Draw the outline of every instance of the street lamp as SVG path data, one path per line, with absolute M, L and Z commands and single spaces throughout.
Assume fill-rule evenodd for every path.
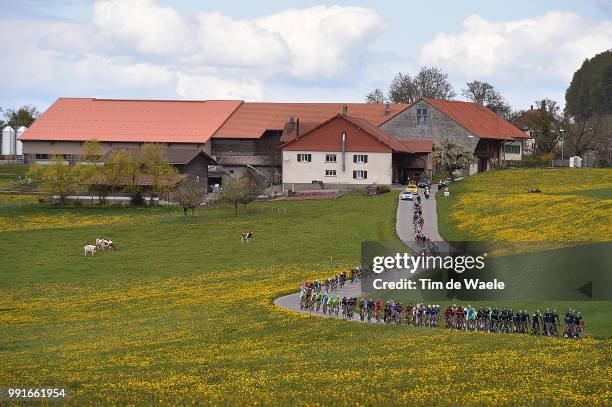
M 561 158 L 562 162 L 564 158 L 564 150 L 563 152 L 564 146 L 564 129 L 560 129 L 559 131 L 561 135 Z

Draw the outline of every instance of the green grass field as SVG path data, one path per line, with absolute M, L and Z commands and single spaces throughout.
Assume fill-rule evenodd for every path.
M 611 402 L 612 340 L 589 338 L 579 341 L 511 335 L 491 335 L 399 326 L 370 325 L 322 319 L 279 309 L 272 304 L 274 298 L 295 290 L 302 281 L 358 264 L 361 240 L 395 240 L 394 216 L 397 202 L 395 193 L 369 198 L 354 193 L 335 200 L 283 201 L 252 204 L 235 219 L 229 207 L 203 209 L 191 223 L 184 224 L 178 208 L 65 208 L 34 205 L 26 201 L 6 201 L 0 208 L 0 386 L 68 386 L 71 404 L 160 404 L 269 405 L 448 405 L 471 404 L 523 405 L 602 405 Z M 102 235 L 117 241 L 120 250 L 83 258 L 82 246 Z M 255 235 L 251 245 L 241 245 L 239 234 L 250 229 Z

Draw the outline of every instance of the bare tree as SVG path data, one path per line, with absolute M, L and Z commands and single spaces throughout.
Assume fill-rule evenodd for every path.
M 371 92 L 367 95 L 366 96 L 366 103 L 373 104 L 380 104 L 388 102 L 382 90 L 378 88 L 377 88 Z
M 389 88 L 388 97 L 391 102 L 396 103 L 413 103 L 422 98 L 445 99 L 450 99 L 456 96 L 452 86 L 448 81 L 448 75 L 436 67 L 431 67 L 423 66 L 417 75 L 413 77 L 409 74 L 398 73 L 394 78 Z
M 395 76 L 390 85 L 388 95 L 390 101 L 394 103 L 413 103 L 419 99 L 419 93 L 410 74 L 403 74 L 400 72 Z
M 191 208 L 192 216 L 195 214 L 195 210 L 203 203 L 206 195 L 205 190 L 195 183 L 190 181 L 184 181 L 177 189 L 175 198 L 176 200 L 182 208 L 184 213 L 184 222 L 188 222 L 188 212 Z
M 553 153 L 562 136 L 566 122 L 561 114 L 560 109 L 556 101 L 549 99 L 543 99 L 536 102 L 539 108 L 527 116 L 525 120 L 527 127 L 530 129 L 535 141 L 535 150 L 538 155 L 549 155 Z
M 487 82 L 483 82 L 475 80 L 466 84 L 467 87 L 461 91 L 463 96 L 469 100 L 487 107 L 508 120 L 511 120 L 514 114 L 510 106 L 497 90 L 492 85 Z
M 423 66 L 418 74 L 414 79 L 414 84 L 418 90 L 420 98 L 429 98 L 446 100 L 451 99 L 456 96 L 456 94 L 452 86 L 448 81 L 448 74 L 445 73 L 440 69 L 436 67 L 431 67 Z
M 566 131 L 564 142 L 567 142 L 573 154 L 580 155 L 586 150 L 595 149 L 603 142 L 610 133 L 612 129 L 612 115 L 608 115 L 596 113 L 587 118 L 575 118 L 573 121 L 567 120 Z

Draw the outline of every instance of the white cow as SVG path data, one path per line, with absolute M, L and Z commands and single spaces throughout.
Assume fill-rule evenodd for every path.
M 84 249 L 85 256 L 86 258 L 88 253 L 89 253 L 93 256 L 97 249 L 98 248 L 94 245 L 86 245 L 82 248 Z

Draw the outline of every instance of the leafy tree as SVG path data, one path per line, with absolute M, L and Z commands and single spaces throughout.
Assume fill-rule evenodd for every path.
M 377 88 L 371 92 L 367 95 L 366 96 L 366 103 L 373 104 L 379 104 L 386 103 L 386 98 L 382 90 L 378 88 Z
M 260 188 L 256 181 L 252 177 L 246 174 L 244 176 L 224 187 L 222 195 L 223 200 L 233 203 L 235 207 L 235 216 L 238 216 L 238 204 L 242 202 L 245 206 L 249 203 L 254 201 L 260 192 Z
M 417 75 L 413 77 L 409 74 L 398 73 L 394 78 L 389 88 L 388 97 L 391 102 L 396 103 L 413 103 L 422 98 L 447 99 L 451 99 L 456 96 L 452 86 L 448 80 L 448 75 L 438 68 L 423 66 Z
M 464 145 L 459 143 L 452 139 L 447 139 L 440 142 L 435 143 L 433 154 L 437 164 L 439 167 L 444 168 L 451 178 L 453 177 L 453 171 L 469 168 L 471 164 L 475 163 L 477 160 L 472 151 Z
M 60 200 L 64 205 L 66 198 L 70 192 L 78 187 L 80 180 L 80 172 L 78 166 L 72 166 L 65 162 L 64 158 L 60 155 L 53 155 L 51 162 L 47 165 L 42 165 L 36 164 L 31 167 L 29 173 L 29 177 L 41 179 L 41 190 L 49 197 L 59 196 Z
M 152 204 L 152 198 L 170 190 L 175 186 L 179 179 L 177 172 L 173 166 L 168 161 L 164 152 L 159 144 L 151 143 L 145 143 L 141 149 L 140 158 L 142 165 L 142 170 L 145 175 L 151 176 L 153 182 L 150 195 Z
M 537 110 L 531 112 L 525 118 L 525 123 L 530 130 L 535 142 L 535 153 L 539 155 L 552 153 L 561 139 L 566 122 L 556 101 L 549 99 L 543 99 L 535 102 L 539 106 Z
M 578 121 L 584 121 L 595 115 L 605 115 L 612 114 L 612 50 L 609 50 L 584 61 L 582 65 L 574 74 L 565 96 L 566 102 L 566 113 Z
M 96 193 L 101 202 L 104 201 L 106 194 L 107 187 L 102 178 L 102 167 L 101 162 L 103 158 L 102 148 L 97 140 L 89 140 L 84 143 L 81 158 L 82 164 L 79 166 L 82 179 L 88 183 L 91 196 L 93 202 L 94 193 Z
M 188 211 L 191 209 L 193 217 L 196 209 L 205 201 L 206 191 L 198 184 L 189 180 L 187 180 L 180 184 L 176 191 L 175 199 L 183 209 L 184 215 L 184 221 L 188 223 Z
M 122 162 L 124 154 L 122 150 L 112 150 L 109 154 L 104 164 L 101 168 L 101 176 L 106 187 L 110 189 L 115 197 L 116 199 L 117 191 L 121 188 L 122 170 Z
M 30 127 L 34 122 L 39 115 L 39 112 L 35 106 L 25 105 L 16 110 L 10 109 L 5 110 L 5 116 L 7 123 L 11 127 L 16 130 L 21 126 Z
M 508 120 L 512 120 L 513 113 L 511 107 L 496 89 L 492 85 L 487 82 L 483 82 L 475 80 L 466 84 L 466 88 L 461 91 L 463 96 L 471 101 L 487 107 Z
M 116 189 L 122 188 L 132 197 L 132 203 L 138 204 L 142 204 L 141 187 L 139 183 L 139 178 L 142 174 L 140 161 L 136 150 L 127 149 L 117 150 L 117 152 L 113 156 L 113 166 L 115 185 Z

